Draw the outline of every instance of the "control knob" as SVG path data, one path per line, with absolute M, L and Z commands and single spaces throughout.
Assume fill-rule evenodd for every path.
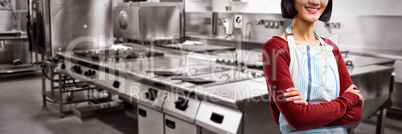
M 151 89 L 147 90 L 149 91 L 145 93 L 147 99 L 152 100 L 150 101 L 154 101 L 157 97 L 157 93 L 158 91 L 154 89 L 149 88 Z
M 179 97 L 177 101 L 175 103 L 175 107 L 180 110 L 185 111 L 188 107 L 188 100 L 181 97 Z
M 81 66 L 74 65 L 73 68 L 72 66 L 70 70 L 73 72 L 77 73 L 78 74 L 82 74 L 82 71 Z

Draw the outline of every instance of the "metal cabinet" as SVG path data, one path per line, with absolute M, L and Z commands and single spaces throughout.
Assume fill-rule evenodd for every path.
M 220 133 L 235 134 L 241 132 L 241 127 L 242 115 L 241 111 L 224 107 L 219 106 L 211 103 L 205 102 L 201 102 L 196 118 L 196 124 L 202 127 L 202 131 L 211 131 L 216 133 Z
M 164 132 L 164 115 L 162 112 L 162 108 L 166 95 L 167 91 L 166 91 L 155 86 L 153 86 L 145 84 L 141 84 L 140 88 L 140 92 L 138 97 L 139 103 L 137 114 L 138 114 L 138 126 L 139 134 L 163 134 Z
M 165 102 L 163 106 L 163 110 L 165 114 L 165 133 L 168 134 L 198 134 L 200 133 L 199 129 L 200 129 L 195 123 L 195 119 L 200 103 L 200 101 L 196 99 L 190 97 L 177 94 L 178 93 L 169 92 L 167 95 Z
M 137 113 L 138 115 L 138 134 L 163 134 L 164 132 L 164 115 L 163 113 L 152 109 L 142 105 L 140 105 L 139 104 Z

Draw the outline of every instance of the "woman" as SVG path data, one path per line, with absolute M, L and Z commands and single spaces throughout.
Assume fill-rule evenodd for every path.
M 313 31 L 315 22 L 319 20 L 324 22 L 328 22 L 331 16 L 332 8 L 332 0 L 281 0 L 282 17 L 293 19 L 291 25 L 286 28 L 285 32 L 278 36 L 275 36 L 264 44 L 263 48 L 264 73 L 266 77 L 267 85 L 270 92 L 270 102 L 271 112 L 282 133 L 346 133 L 345 125 L 359 122 L 362 114 L 361 109 L 364 101 L 362 96 L 357 88 L 352 82 L 340 52 L 336 45 L 332 41 L 320 37 Z

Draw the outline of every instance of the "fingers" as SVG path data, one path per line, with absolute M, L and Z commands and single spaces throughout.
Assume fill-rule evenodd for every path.
M 286 98 L 286 102 L 288 102 L 297 100 L 301 100 L 304 99 L 300 96 L 292 96 L 294 97 L 290 97 Z
M 286 90 L 286 92 L 295 91 L 300 91 L 296 88 L 290 88 Z
M 285 101 L 288 102 L 292 102 L 292 100 L 294 104 L 299 104 L 305 106 L 309 105 L 308 104 L 306 100 L 304 100 L 299 92 L 300 91 L 296 88 L 290 88 L 286 90 L 286 93 L 284 93 L 284 96 L 287 97 Z
M 357 95 L 361 95 L 360 91 L 358 90 L 355 90 L 351 91 L 351 92 Z
M 349 91 L 359 96 L 359 100 L 361 101 L 365 101 L 364 100 L 363 96 L 362 96 L 360 91 L 358 90 L 352 90 L 354 91 Z
M 295 100 L 297 101 L 293 101 L 293 103 L 298 104 L 305 106 L 309 105 L 308 104 L 306 100 Z
M 284 93 L 285 98 L 286 97 L 295 96 L 300 96 L 299 90 L 296 88 L 290 88 L 286 90 L 288 92 Z
M 353 91 L 356 87 L 357 89 L 357 86 L 353 84 L 349 86 L 345 91 L 346 94 L 346 92 L 350 92 Z

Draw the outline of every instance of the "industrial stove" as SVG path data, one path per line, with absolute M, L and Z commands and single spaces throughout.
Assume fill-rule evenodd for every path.
M 260 133 L 280 133 L 278 126 L 272 118 L 269 107 L 268 93 L 262 71 L 255 66 L 259 64 L 259 60 L 249 61 L 239 58 L 222 62 L 223 53 L 212 53 L 211 57 L 198 53 L 186 52 L 175 50 L 169 50 L 159 47 L 153 48 L 149 46 L 130 44 L 124 44 L 125 47 L 116 49 L 94 50 L 55 53 L 63 61 L 61 67 L 78 79 L 92 82 L 95 86 L 106 89 L 112 93 L 117 94 L 124 100 L 137 105 L 138 129 L 140 134 L 146 134 L 150 133 L 157 134 L 177 134 L 181 133 L 189 134 L 230 133 L 237 134 Z M 388 82 L 393 68 L 377 65 L 360 65 L 358 60 L 351 71 L 351 77 L 360 88 L 367 102 L 363 109 L 363 117 L 366 118 L 373 114 L 382 106 L 389 96 L 388 90 L 389 86 Z M 375 63 L 393 62 L 380 60 Z M 370 81 L 379 77 L 382 81 Z M 236 60 L 241 61 L 236 64 L 231 63 Z

